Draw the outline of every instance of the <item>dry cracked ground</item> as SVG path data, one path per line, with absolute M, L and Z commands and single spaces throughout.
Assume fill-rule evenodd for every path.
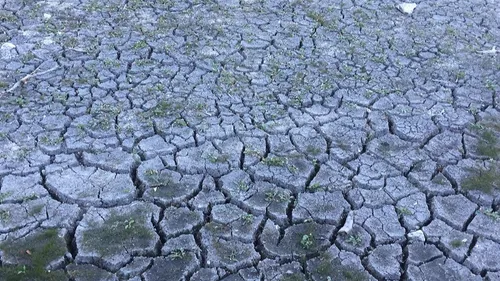
M 315 281 L 370 280 L 500 280 L 500 56 L 496 47 L 500 42 L 500 6 L 497 0 L 444 0 L 419 2 L 412 15 L 400 12 L 395 1 L 307 0 L 155 0 L 101 1 L 93 0 L 0 0 L 0 133 L 0 280 L 57 280 L 84 281 L 107 280 L 160 281 L 311 280 Z

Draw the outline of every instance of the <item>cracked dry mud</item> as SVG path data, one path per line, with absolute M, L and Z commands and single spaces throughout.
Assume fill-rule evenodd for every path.
M 398 11 L 396 1 L 306 0 L 169 0 L 55 1 L 0 0 L 0 92 L 5 92 L 0 101 L 0 280 L 137 281 L 333 280 L 500 281 L 500 55 L 488 51 L 500 43 L 500 7 L 495 0 L 472 1 L 458 0 L 421 1 L 411 16 Z M 37 68 L 42 71 L 58 66 L 56 70 L 34 77 L 12 91 L 5 91 Z M 349 232 L 338 231 L 352 220 L 353 224 Z

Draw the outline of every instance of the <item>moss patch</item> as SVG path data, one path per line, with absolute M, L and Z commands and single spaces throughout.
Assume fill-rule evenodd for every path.
M 90 248 L 96 249 L 102 256 L 111 255 L 123 251 L 126 247 L 142 248 L 146 248 L 150 246 L 150 240 L 155 238 L 151 230 L 143 225 L 142 220 L 139 216 L 113 214 L 99 227 L 86 230 L 83 234 L 83 245 Z
M 206 159 L 212 163 L 216 164 L 217 163 L 225 163 L 229 160 L 230 156 L 226 154 L 222 154 L 218 155 L 213 154 L 209 153 L 211 154 L 206 155 Z
M 178 102 L 172 101 L 160 100 L 155 106 L 141 114 L 142 117 L 146 119 L 151 118 L 156 118 L 165 117 L 177 114 L 181 112 L 183 108 L 182 104 Z
M 318 147 L 316 147 L 312 145 L 308 145 L 306 149 L 306 152 L 311 155 L 315 156 L 319 155 L 322 151 L 322 149 Z
M 396 209 L 396 213 L 400 216 L 412 215 L 414 213 L 411 210 L 406 207 L 402 206 L 397 206 Z
M 309 267 L 311 270 L 311 274 L 318 280 L 327 280 L 329 277 L 331 280 L 342 281 L 361 281 L 368 280 L 368 277 L 365 272 L 358 270 L 346 265 L 342 265 L 339 259 L 333 259 L 328 253 L 324 253 L 319 257 L 314 259 L 309 262 Z
M 493 159 L 498 159 L 500 155 L 500 149 L 498 140 L 494 133 L 491 131 L 485 131 L 481 133 L 480 137 L 481 137 L 477 146 L 477 152 L 479 155 L 486 156 Z
M 463 246 L 465 242 L 462 241 L 464 240 L 459 239 L 455 239 L 451 241 L 450 244 L 453 248 L 458 248 L 462 246 L 462 244 Z
M 269 166 L 284 167 L 287 163 L 287 159 L 283 157 L 270 157 L 262 160 L 263 163 Z
M 278 280 L 282 281 L 302 281 L 306 280 L 304 275 L 300 273 L 295 273 L 293 274 L 287 274 L 283 276 Z
M 239 261 L 244 260 L 251 255 L 247 250 L 237 247 L 238 245 L 233 243 L 222 240 L 213 239 L 213 246 L 215 250 L 217 255 L 223 263 L 229 264 L 233 264 Z
M 478 137 L 478 142 L 476 148 L 476 152 L 478 155 L 488 157 L 492 159 L 500 159 L 500 140 L 497 138 L 500 133 L 500 126 L 497 120 L 487 120 L 474 125 L 473 125 L 472 129 L 477 133 Z
M 54 261 L 64 256 L 67 251 L 66 245 L 66 241 L 58 236 L 58 229 L 47 229 L 15 241 L 6 241 L 0 245 L 0 249 L 4 252 L 4 256 L 7 256 L 18 261 L 18 265 L 14 266 L 5 266 L 0 267 L 0 280 L 19 281 L 36 281 L 34 280 L 46 281 L 67 280 L 63 271 L 47 271 L 46 268 L 50 262 Z
M 476 169 L 469 169 L 469 176 L 461 181 L 461 185 L 464 190 L 477 190 L 482 191 L 490 195 L 493 189 L 498 189 L 500 186 L 500 172 L 498 168 L 492 165 L 488 170 Z

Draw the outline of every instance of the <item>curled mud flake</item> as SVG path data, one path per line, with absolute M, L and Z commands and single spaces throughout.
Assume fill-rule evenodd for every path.
M 401 4 L 397 5 L 398 10 L 399 10 L 404 13 L 409 15 L 412 14 L 417 5 L 416 3 L 409 3 L 405 2 L 403 3 L 399 3 Z
M 345 222 L 344 226 L 339 230 L 339 233 L 344 233 L 348 234 L 352 229 L 354 220 L 354 214 L 351 210 L 348 215 Z

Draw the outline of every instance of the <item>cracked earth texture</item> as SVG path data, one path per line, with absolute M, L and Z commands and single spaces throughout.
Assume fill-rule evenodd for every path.
M 396 1 L 306 0 L 166 0 L 56 1 L 0 0 L 0 93 L 34 70 L 59 69 L 33 78 L 0 98 L 0 280 L 69 280 L 73 281 L 118 280 L 148 281 L 171 280 L 209 281 L 264 280 L 360 281 L 365 280 L 500 280 L 500 55 L 485 51 L 500 43 L 500 6 L 497 0 L 453 0 L 421 1 L 411 16 L 398 11 Z M 339 231 L 352 223 L 352 229 Z

